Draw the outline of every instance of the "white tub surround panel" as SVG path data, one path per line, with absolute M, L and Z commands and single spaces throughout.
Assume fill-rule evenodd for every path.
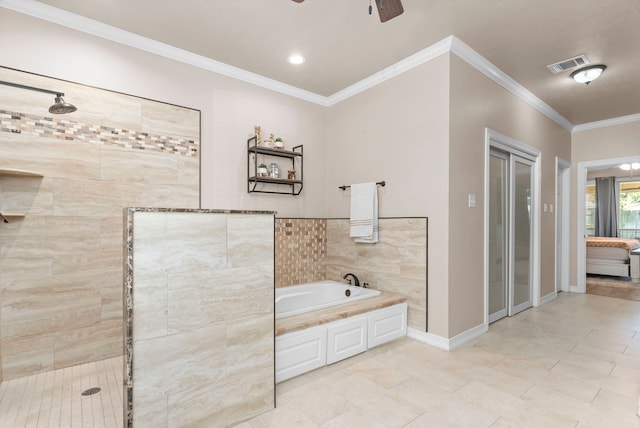
M 407 331 L 407 303 L 403 302 L 394 305 L 335 320 L 308 328 L 287 333 L 276 337 L 276 382 L 280 382 L 323 366 L 337 362 L 406 335 Z M 317 316 L 322 317 L 321 311 L 314 311 L 307 314 L 321 313 Z M 360 303 L 365 304 L 366 300 Z

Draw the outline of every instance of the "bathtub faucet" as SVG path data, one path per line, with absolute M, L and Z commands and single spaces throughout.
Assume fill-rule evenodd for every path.
M 360 286 L 360 282 L 356 275 L 355 275 L 352 273 L 348 273 L 343 276 L 343 279 L 347 280 L 349 283 L 350 285 L 351 283 L 351 279 L 347 279 L 350 275 L 353 279 L 355 287 L 356 286 Z

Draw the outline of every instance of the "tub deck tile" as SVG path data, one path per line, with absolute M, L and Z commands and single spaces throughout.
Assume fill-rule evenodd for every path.
M 402 303 L 406 301 L 407 297 L 401 294 L 385 292 L 378 296 L 372 297 L 355 302 L 340 305 L 292 316 L 275 320 L 275 335 L 277 336 L 315 326 L 331 322 L 364 313 Z

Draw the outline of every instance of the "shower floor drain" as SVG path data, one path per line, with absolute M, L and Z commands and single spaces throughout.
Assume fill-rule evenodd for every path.
M 101 388 L 97 387 L 93 387 L 86 390 L 81 393 L 82 396 L 88 396 L 93 395 L 101 391 Z

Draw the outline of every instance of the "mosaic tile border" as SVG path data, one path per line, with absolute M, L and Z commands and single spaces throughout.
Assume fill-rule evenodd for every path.
M 0 132 L 16 133 L 39 137 L 46 137 L 70 141 L 77 141 L 100 145 L 108 145 L 123 148 L 167 153 L 192 157 L 198 157 L 201 142 L 172 136 L 157 135 L 131 130 L 98 125 L 90 125 L 65 119 L 60 119 L 44 116 L 40 116 L 4 110 L 0 110 Z

